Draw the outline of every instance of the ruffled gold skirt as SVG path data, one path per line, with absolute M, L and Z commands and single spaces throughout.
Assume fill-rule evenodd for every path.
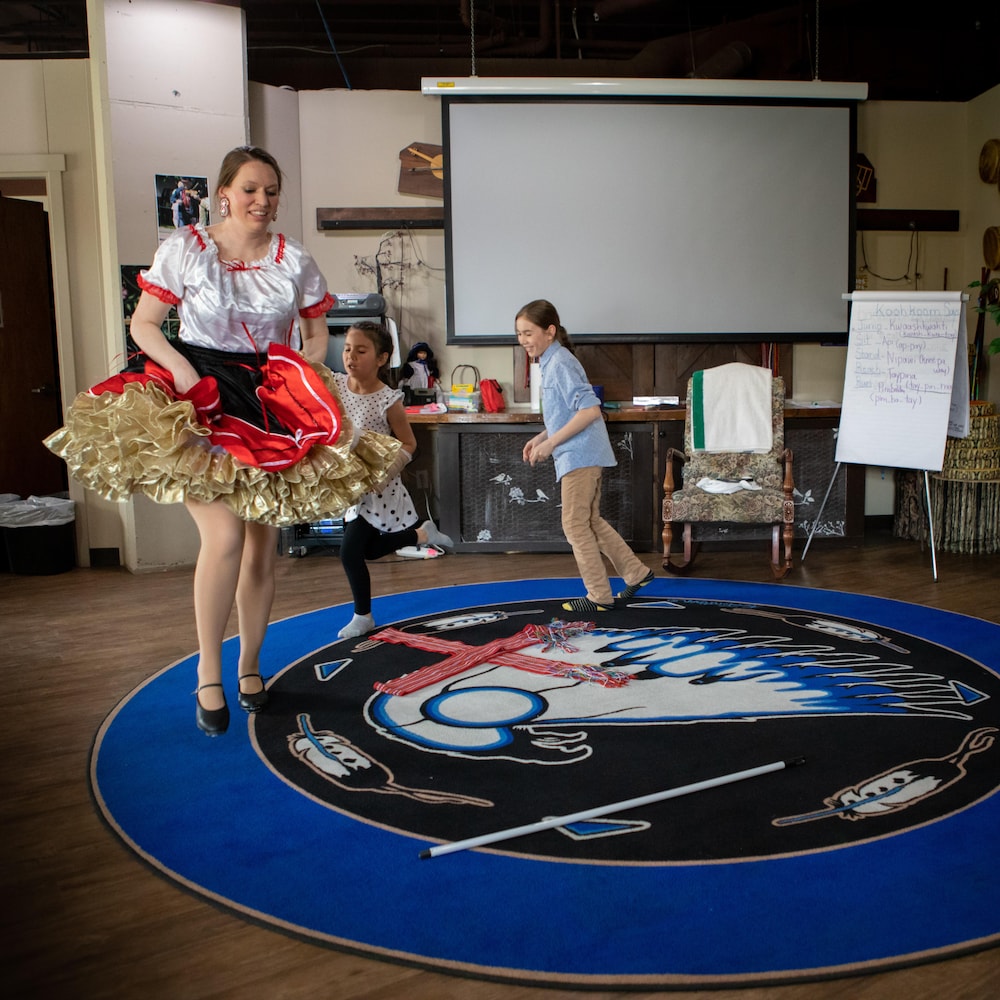
M 212 431 L 198 421 L 193 403 L 173 398 L 155 383 L 129 382 L 121 392 L 80 393 L 70 406 L 64 426 L 44 440 L 46 446 L 66 461 L 71 476 L 109 501 L 124 501 L 138 493 L 165 504 L 194 500 L 207 503 L 221 501 L 241 519 L 281 527 L 340 516 L 366 493 L 381 490 L 401 446 L 396 438 L 363 430 L 352 450 L 353 426 L 341 409 L 342 427 L 334 445 L 315 445 L 295 464 L 275 472 L 247 465 L 208 440 Z M 340 401 L 331 374 L 323 365 L 313 365 L 335 400 Z

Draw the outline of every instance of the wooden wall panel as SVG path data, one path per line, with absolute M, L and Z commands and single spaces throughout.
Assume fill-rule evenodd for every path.
M 633 367 L 634 354 L 644 345 L 621 343 L 597 344 L 575 344 L 576 355 L 583 366 L 592 384 L 602 385 L 604 389 L 604 398 L 609 401 L 631 399 L 634 393 L 635 375 Z
M 733 362 L 761 365 L 762 349 L 766 349 L 767 345 L 755 342 L 722 344 L 713 343 L 679 344 L 656 344 L 655 367 L 655 394 L 664 395 L 672 394 L 684 399 L 688 380 L 695 371 Z M 792 359 L 791 346 L 778 350 L 778 371 L 785 379 L 786 396 L 792 394 Z
M 742 343 L 690 343 L 575 344 L 576 353 L 592 383 L 604 385 L 604 396 L 607 401 L 627 401 L 636 395 L 675 395 L 684 400 L 688 380 L 694 371 L 735 361 L 757 365 L 761 363 L 762 349 L 768 346 L 757 342 Z M 529 402 L 524 351 L 515 346 L 514 353 L 513 402 Z M 788 345 L 777 349 L 778 370 L 785 380 L 786 396 L 792 396 L 792 348 Z

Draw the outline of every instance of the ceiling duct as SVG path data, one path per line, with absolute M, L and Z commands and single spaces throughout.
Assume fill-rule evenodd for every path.
M 539 36 L 535 39 L 527 39 L 507 44 L 507 34 L 506 23 L 500 19 L 491 15 L 491 33 L 494 28 L 500 33 L 497 38 L 490 36 L 482 46 L 479 39 L 475 39 L 476 51 L 489 51 L 491 55 L 511 57 L 528 57 L 544 55 L 552 49 L 555 43 L 555 0 L 539 0 L 538 8 Z M 460 0 L 460 14 L 463 25 L 473 31 L 473 23 L 478 26 L 483 15 L 477 10 L 474 23 L 472 17 L 473 0 Z M 473 39 L 470 34 L 470 50 Z

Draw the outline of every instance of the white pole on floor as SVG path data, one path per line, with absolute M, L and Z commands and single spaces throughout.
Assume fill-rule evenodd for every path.
M 655 793 L 609 804 L 558 817 L 553 817 L 537 822 L 430 848 L 421 852 L 419 857 L 423 859 L 435 857 L 526 835 L 584 820 L 595 818 L 656 802 L 689 794 L 761 775 L 804 763 L 804 758 L 799 757 L 785 761 L 779 761 Z

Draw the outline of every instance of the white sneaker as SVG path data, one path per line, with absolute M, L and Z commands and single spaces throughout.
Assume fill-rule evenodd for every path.
M 406 546 L 395 551 L 397 555 L 405 558 L 420 559 L 427 559 L 440 557 L 444 554 L 444 550 L 438 546 L 427 544 L 419 544 L 412 546 Z

